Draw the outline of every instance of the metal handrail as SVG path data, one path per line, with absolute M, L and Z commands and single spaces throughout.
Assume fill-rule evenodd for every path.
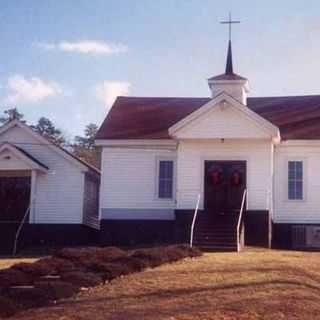
M 194 228 L 197 215 L 200 202 L 200 198 L 201 196 L 199 192 L 198 196 L 195 210 L 193 218 L 191 227 L 190 240 L 190 245 L 191 249 L 193 245 L 193 240 Z
M 21 221 L 16 233 L 14 242 L 13 253 L 12 253 L 14 257 L 16 255 L 18 239 L 23 226 L 27 217 L 29 212 L 30 212 L 31 205 L 30 204 L 26 211 L 24 215 L 22 220 Z
M 243 212 L 245 201 L 246 196 L 247 192 L 247 189 L 245 189 L 243 193 L 242 201 L 241 203 L 241 207 L 238 220 L 237 227 L 237 250 L 239 253 L 240 249 L 240 228 Z

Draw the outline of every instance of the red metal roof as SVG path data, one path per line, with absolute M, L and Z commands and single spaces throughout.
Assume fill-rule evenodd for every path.
M 198 98 L 132 97 L 118 97 L 109 113 L 100 128 L 95 139 L 170 139 L 168 129 L 173 125 L 208 102 L 211 98 Z M 275 125 L 279 127 L 282 139 L 320 139 L 320 95 L 315 95 L 311 96 L 262 97 L 248 98 L 247 103 L 249 108 Z
M 221 74 L 217 76 L 214 76 L 208 79 L 209 81 L 212 80 L 247 80 L 247 79 L 237 74 L 233 73 L 231 74 Z

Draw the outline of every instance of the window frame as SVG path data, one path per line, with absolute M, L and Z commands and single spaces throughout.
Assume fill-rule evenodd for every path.
M 286 189 L 285 187 L 286 194 L 285 198 L 287 202 L 293 203 L 296 202 L 305 202 L 306 200 L 306 186 L 307 182 L 306 167 L 306 159 L 304 158 L 298 158 L 292 157 L 294 158 L 287 158 L 286 161 Z M 290 199 L 289 196 L 289 162 L 302 162 L 302 198 L 300 199 Z
M 176 199 L 176 158 L 174 157 L 167 157 L 159 156 L 161 157 L 156 157 L 156 170 L 155 189 L 155 199 L 159 200 L 160 201 L 175 201 Z M 172 197 L 164 198 L 159 196 L 159 186 L 160 180 L 159 182 L 160 176 L 160 162 L 162 162 L 163 161 L 172 161 L 173 165 L 172 187 Z

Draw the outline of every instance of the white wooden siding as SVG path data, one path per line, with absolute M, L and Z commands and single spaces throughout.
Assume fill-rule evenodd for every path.
M 248 199 L 248 209 L 253 210 L 264 210 L 268 208 L 268 193 L 271 189 L 271 172 L 272 168 L 271 163 L 271 142 L 264 141 L 236 140 L 226 140 L 223 142 L 220 140 L 194 141 L 179 141 L 177 161 L 177 209 L 190 209 L 194 208 L 199 192 L 201 196 L 200 208 L 203 208 L 204 190 L 204 160 L 243 160 L 247 161 L 247 177 Z
M 243 112 L 240 111 L 228 104 L 225 106 L 221 103 L 211 108 L 207 113 L 203 114 L 197 119 L 196 119 L 176 132 L 175 136 L 180 139 L 195 139 L 199 138 L 203 139 L 228 138 L 247 139 L 245 138 L 255 139 L 270 138 L 270 134 L 259 126 Z
M 45 165 L 49 167 L 49 172 L 46 174 L 38 174 L 37 177 L 35 212 L 34 223 L 82 223 L 83 198 L 84 186 L 84 175 L 79 168 L 46 145 L 42 145 L 33 137 L 24 130 L 18 127 L 14 127 L 0 135 L 0 142 L 10 142 L 25 150 Z
M 320 140 L 317 145 L 316 143 L 310 146 L 306 141 L 306 146 L 294 146 L 283 143 L 275 148 L 275 172 L 274 195 L 274 212 L 273 221 L 280 223 L 320 223 Z M 299 160 L 303 161 L 303 200 L 288 200 L 288 160 Z
M 11 151 L 7 150 L 4 151 L 0 153 L 0 166 L 1 170 L 30 170 L 30 167 L 24 162 L 20 159 L 15 156 Z M 10 161 L 9 161 L 5 158 L 10 157 Z
M 157 160 L 169 157 L 175 159 L 176 155 L 175 151 L 166 150 L 148 149 L 142 148 L 138 149 L 130 148 L 112 148 L 104 147 L 102 154 L 102 170 L 100 196 L 100 209 L 106 211 L 105 209 L 150 209 L 150 216 L 155 214 L 153 213 L 162 211 L 152 211 L 151 209 L 175 209 L 175 199 L 159 199 L 156 193 L 157 187 Z M 135 219 L 133 213 L 131 219 Z M 152 216 L 150 218 L 154 219 L 156 217 Z

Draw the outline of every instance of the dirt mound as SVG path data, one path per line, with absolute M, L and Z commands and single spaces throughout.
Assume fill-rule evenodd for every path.
M 65 298 L 71 297 L 73 295 L 77 292 L 78 288 L 74 286 L 70 283 L 65 281 L 39 281 L 34 284 L 35 288 L 35 290 L 38 290 L 43 293 L 45 299 L 49 301 L 52 301 L 60 299 Z
M 13 315 L 18 311 L 20 310 L 20 305 L 12 299 L 5 297 L 0 296 L 0 318 L 3 317 L 9 317 Z
M 130 256 L 141 261 L 147 266 L 150 267 L 155 267 L 165 263 L 169 262 L 169 259 L 167 251 L 164 247 L 159 247 L 155 248 L 141 249 L 134 251 Z
M 34 263 L 19 263 L 8 269 L 0 270 L 0 316 L 9 316 L 13 314 L 15 309 L 17 312 L 21 306 L 22 309 L 43 306 L 59 299 L 71 297 L 83 287 L 93 287 L 101 284 L 106 281 L 110 281 L 118 277 L 141 271 L 149 267 L 155 267 L 165 263 L 172 262 L 188 257 L 195 257 L 201 255 L 201 252 L 186 245 L 172 245 L 129 251 L 125 251 L 115 247 L 97 248 L 99 247 L 77 248 L 68 248 L 62 249 L 56 252 L 53 257 L 43 258 Z
M 172 249 L 178 249 L 183 251 L 186 252 L 187 256 L 190 257 L 198 257 L 202 255 L 202 254 L 201 250 L 195 247 L 192 247 L 192 248 L 187 244 L 182 244 L 178 245 L 173 245 L 168 247 L 168 249 L 174 248 Z
M 16 287 L 11 287 L 8 291 L 6 297 L 12 300 L 17 302 L 21 307 L 26 308 L 31 308 L 40 307 L 44 305 L 48 302 L 48 298 L 46 294 L 46 291 L 32 286 L 20 286 Z
M 72 261 L 79 262 L 79 261 L 83 262 L 86 259 L 98 261 L 110 261 L 114 259 L 122 257 L 127 255 L 127 252 L 116 247 L 108 247 L 104 248 L 94 247 L 90 247 L 86 248 L 67 248 L 60 250 L 56 252 L 55 256 Z
M 11 286 L 22 285 L 28 285 L 32 283 L 32 277 L 29 275 L 17 269 L 9 268 L 11 269 L 6 269 L 0 270 L 0 291 L 2 291 L 7 288 Z
M 100 264 L 92 265 L 92 271 L 99 273 L 104 281 L 110 281 L 120 276 L 125 275 L 132 273 L 132 271 L 127 265 L 119 263 L 115 263 L 109 262 L 111 263 L 104 263 Z
M 19 263 L 13 266 L 12 265 L 12 269 L 22 272 L 29 275 L 30 277 L 35 276 L 42 276 L 47 274 L 47 272 L 43 266 L 42 266 L 37 263 Z
M 49 258 L 45 258 L 41 259 L 34 263 L 45 270 L 45 274 L 43 275 L 49 275 L 49 274 L 53 275 L 58 274 L 65 272 L 69 272 L 78 270 L 74 263 L 65 259 L 63 259 L 56 257 L 51 257 Z
M 69 283 L 78 288 L 87 287 L 93 287 L 99 285 L 103 283 L 103 279 L 102 278 L 99 274 L 90 272 L 72 271 L 74 272 L 68 272 L 61 274 L 61 280 L 62 280 Z
M 129 273 L 139 272 L 143 270 L 148 267 L 148 265 L 144 260 L 137 258 L 133 256 L 126 256 L 128 257 L 123 257 L 116 259 L 112 261 L 114 264 L 125 265 L 131 272 Z
M 11 267 L 11 272 L 13 277 L 19 274 L 20 278 L 24 277 L 25 281 L 18 280 L 10 285 L 24 285 L 32 283 L 44 276 L 53 275 L 58 275 L 64 272 L 69 272 L 78 270 L 76 266 L 70 261 L 63 259 L 54 257 L 50 258 L 44 258 L 37 261 L 33 263 L 20 263 L 15 265 Z
M 189 257 L 196 257 L 202 255 L 201 251 L 195 248 L 191 248 L 187 245 L 172 245 L 168 246 L 164 246 L 153 248 L 135 250 L 130 256 L 139 260 L 147 266 L 150 267 L 155 267 L 165 263 L 179 261 L 177 260 L 183 259 Z
M 173 245 L 163 248 L 166 250 L 168 257 L 169 261 L 172 262 L 177 261 L 184 258 L 191 257 L 197 257 L 202 255 L 202 252 L 198 249 L 194 247 L 192 248 L 188 245 Z

